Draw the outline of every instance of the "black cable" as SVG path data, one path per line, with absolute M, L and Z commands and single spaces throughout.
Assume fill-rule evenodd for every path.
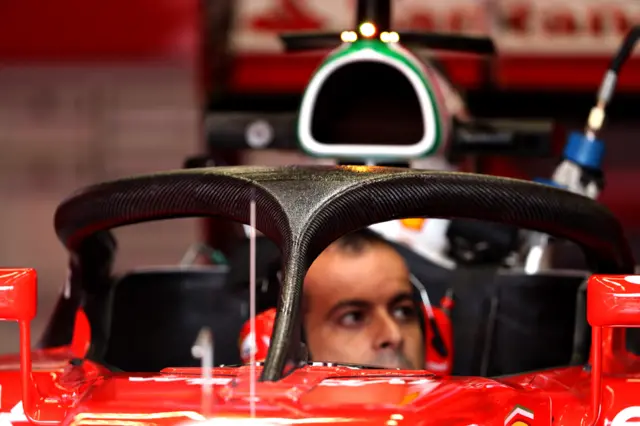
M 616 55 L 611 62 L 609 69 L 617 74 L 621 71 L 622 66 L 624 65 L 629 58 L 637 42 L 640 37 L 640 25 L 633 27 L 629 32 L 625 38 Z
M 619 74 L 629 58 L 640 36 L 640 26 L 634 26 L 628 33 L 618 51 L 612 60 L 603 78 L 598 92 L 596 105 L 592 109 L 589 115 L 586 130 L 587 134 L 594 137 L 597 132 L 602 128 L 605 116 L 605 109 L 611 100 L 615 91 Z

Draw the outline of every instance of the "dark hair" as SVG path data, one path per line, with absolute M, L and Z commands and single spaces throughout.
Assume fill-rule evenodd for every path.
M 387 240 L 375 232 L 367 228 L 364 228 L 357 231 L 352 232 L 341 237 L 333 243 L 343 250 L 356 253 L 359 253 L 369 246 L 377 244 L 387 245 L 385 246 L 393 247 Z

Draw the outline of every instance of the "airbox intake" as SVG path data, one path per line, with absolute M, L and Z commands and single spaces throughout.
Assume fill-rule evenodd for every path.
M 344 158 L 399 159 L 416 158 L 428 155 L 438 147 L 443 139 L 441 119 L 434 92 L 423 66 L 413 57 L 401 50 L 385 46 L 380 49 L 347 47 L 334 54 L 319 68 L 306 89 L 301 105 L 298 126 L 298 135 L 301 148 L 311 155 Z

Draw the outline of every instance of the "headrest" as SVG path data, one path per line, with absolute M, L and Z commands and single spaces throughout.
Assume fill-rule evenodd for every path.
M 191 349 L 201 328 L 207 326 L 211 328 L 214 339 L 214 364 L 240 364 L 240 358 L 237 348 L 237 339 L 242 326 L 248 318 L 248 301 L 233 296 L 226 289 L 227 269 L 219 267 L 191 267 L 185 268 L 174 267 L 132 271 L 121 278 L 114 286 L 111 313 L 111 326 L 104 359 L 106 365 L 129 372 L 155 372 L 167 367 L 199 366 L 199 360 L 192 358 Z
M 486 268 L 465 267 L 452 273 L 454 296 L 454 307 L 452 311 L 452 320 L 454 327 L 454 343 L 456 357 L 454 361 L 454 374 L 492 376 L 517 373 L 566 365 L 570 362 L 573 354 L 576 313 L 580 286 L 589 275 L 587 271 L 550 271 L 544 274 L 528 275 L 518 271 L 507 270 L 496 272 Z
M 230 254 L 228 261 L 229 268 L 228 281 L 229 288 L 235 291 L 241 291 L 249 289 L 250 277 L 250 260 L 251 254 L 249 238 L 239 241 Z M 266 237 L 262 236 L 258 236 L 255 240 L 256 278 L 259 286 L 263 279 L 268 277 L 274 265 L 280 267 L 282 262 L 280 252 L 276 244 Z

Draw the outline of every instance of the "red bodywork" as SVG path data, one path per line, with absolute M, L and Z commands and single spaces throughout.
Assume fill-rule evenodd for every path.
M 322 365 L 311 365 L 297 370 L 278 382 L 252 382 L 251 378 L 260 374 L 260 367 L 216 368 L 210 381 L 203 379 L 200 369 L 166 369 L 156 374 L 114 373 L 89 361 L 69 363 L 87 345 L 76 343 L 75 347 L 30 352 L 30 323 L 36 312 L 36 272 L 31 269 L 0 269 L 0 318 L 19 322 L 21 334 L 21 355 L 0 357 L 0 381 L 1 391 L 0 424 L 27 424 L 106 425 L 186 424 L 211 420 L 211 424 L 328 424 L 333 423 L 397 425 L 406 424 L 439 425 L 631 425 L 634 418 L 640 417 L 640 371 L 637 357 L 624 351 L 624 331 L 616 326 L 640 326 L 640 277 L 610 276 L 594 276 L 589 280 L 588 318 L 593 328 L 592 367 L 567 367 L 495 379 L 484 378 L 442 377 L 427 372 L 356 369 Z

